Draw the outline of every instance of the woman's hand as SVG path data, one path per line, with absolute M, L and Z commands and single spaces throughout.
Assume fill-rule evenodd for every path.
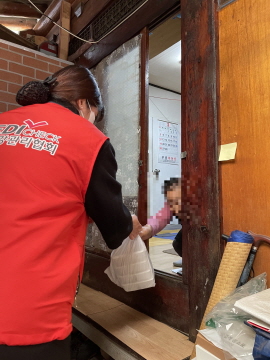
M 139 234 L 139 235 L 144 241 L 152 237 L 153 235 L 153 230 L 151 225 L 147 224 L 143 226 L 142 225 L 142 229 Z
M 139 234 L 142 228 L 142 226 L 138 220 L 137 216 L 136 215 L 132 215 L 133 229 L 129 236 L 130 239 L 134 240 Z

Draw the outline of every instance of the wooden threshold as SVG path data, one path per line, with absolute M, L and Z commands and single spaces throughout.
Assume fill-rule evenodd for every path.
M 155 270 L 155 276 L 156 286 L 151 288 L 133 292 L 126 292 L 112 282 L 104 272 L 106 268 L 110 265 L 110 259 L 94 253 L 92 253 L 86 248 L 85 266 L 83 280 L 83 284 L 91 288 L 106 294 L 111 297 L 118 300 L 127 305 L 175 329 L 187 334 L 189 331 L 189 308 L 188 289 L 187 285 L 183 284 L 182 277 Z
M 92 289 L 82 284 L 73 306 L 73 315 L 72 319 L 74 327 L 80 331 L 99 346 L 103 350 L 116 360 L 182 360 L 188 358 L 192 352 L 194 344 L 188 340 L 188 337 L 176 330 L 146 315 L 103 293 Z

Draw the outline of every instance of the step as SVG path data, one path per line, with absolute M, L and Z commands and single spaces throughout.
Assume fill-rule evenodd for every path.
M 117 360 L 144 360 L 182 360 L 186 359 L 191 355 L 194 345 L 185 335 L 174 329 L 130 307 L 119 301 L 89 287 L 81 284 L 80 289 L 73 306 L 73 312 L 72 319 L 74 327 L 80 331 L 114 359 Z

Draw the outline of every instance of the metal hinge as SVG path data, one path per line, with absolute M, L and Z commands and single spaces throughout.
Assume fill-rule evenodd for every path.
M 183 151 L 185 152 L 181 152 L 181 159 L 183 159 L 187 157 L 187 151 Z

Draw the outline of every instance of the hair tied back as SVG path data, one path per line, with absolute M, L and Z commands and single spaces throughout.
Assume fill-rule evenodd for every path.
M 57 79 L 58 78 L 54 77 L 52 75 L 48 77 L 43 81 L 43 84 L 49 86 L 55 83 Z
M 49 101 L 51 96 L 50 93 L 50 88 L 41 81 L 30 81 L 21 88 L 18 92 L 16 96 L 16 100 L 19 105 L 24 106 L 36 104 L 41 104 L 45 103 Z

